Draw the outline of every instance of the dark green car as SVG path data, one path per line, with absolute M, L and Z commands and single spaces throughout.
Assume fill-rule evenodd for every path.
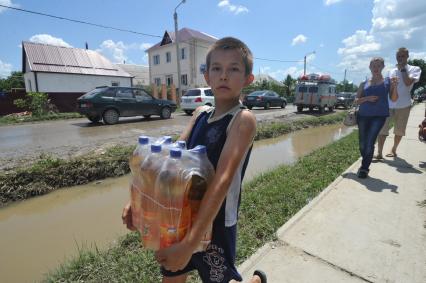
M 139 88 L 123 87 L 99 87 L 78 98 L 77 103 L 77 111 L 86 116 L 91 122 L 99 122 L 102 118 L 105 124 L 113 124 L 117 123 L 120 117 L 142 116 L 148 118 L 152 115 L 158 115 L 164 119 L 168 119 L 171 117 L 171 113 L 175 111 L 177 107 L 175 102 L 168 100 L 156 99 L 144 90 Z

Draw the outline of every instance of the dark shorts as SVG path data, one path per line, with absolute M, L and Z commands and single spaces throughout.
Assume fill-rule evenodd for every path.
M 168 271 L 161 266 L 161 272 L 163 276 L 170 277 L 181 275 L 196 269 L 203 282 L 228 282 L 233 279 L 238 281 L 242 281 L 242 277 L 238 272 L 235 266 L 236 240 L 236 225 L 229 227 L 218 227 L 217 226 L 213 229 L 212 240 L 206 251 L 193 254 L 187 266 L 182 270 L 175 272 Z

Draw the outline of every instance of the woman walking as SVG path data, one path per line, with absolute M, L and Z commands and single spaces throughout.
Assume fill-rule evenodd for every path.
M 371 78 L 360 84 L 357 94 L 356 103 L 359 104 L 359 111 L 357 116 L 357 120 L 359 131 L 359 148 L 362 158 L 362 164 L 357 173 L 359 178 L 367 178 L 374 153 L 374 145 L 377 137 L 389 114 L 389 108 L 388 97 L 393 101 L 397 101 L 398 97 L 396 88 L 398 80 L 397 77 L 391 78 L 387 77 L 383 78 L 382 71 L 384 67 L 384 59 L 380 57 L 375 57 L 371 59 L 369 67 L 372 75 Z

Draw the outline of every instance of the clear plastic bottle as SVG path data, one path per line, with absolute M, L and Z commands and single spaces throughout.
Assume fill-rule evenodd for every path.
M 182 240 L 190 227 L 191 213 L 190 207 L 186 195 L 186 184 L 187 182 L 184 168 L 182 162 L 182 150 L 177 148 L 170 148 L 170 153 L 169 157 L 164 163 L 158 176 L 156 191 L 156 198 L 160 205 L 159 213 L 160 225 L 160 248 L 170 247 L 169 246 Z
M 145 248 L 154 250 L 158 250 L 159 246 L 159 241 L 158 208 L 159 210 L 158 203 L 155 199 L 155 189 L 157 177 L 165 158 L 162 152 L 162 144 L 151 144 L 151 152 L 141 164 L 142 186 L 142 218 L 141 239 Z
M 190 174 L 190 180 L 188 183 L 188 200 L 191 212 L 191 227 L 194 222 L 198 214 L 203 196 L 212 180 L 214 175 L 214 168 L 207 156 L 206 146 L 200 145 L 188 151 L 188 157 L 185 165 L 189 168 Z M 201 241 L 195 252 L 201 251 L 205 251 L 208 245 L 211 241 L 212 233 L 212 225 L 211 225 Z
M 129 160 L 129 165 L 131 170 L 132 176 L 130 186 L 130 197 L 132 213 L 132 222 L 133 226 L 137 228 L 137 230 L 141 231 L 142 221 L 142 194 L 141 190 L 142 184 L 142 178 L 140 168 L 141 164 L 150 152 L 149 141 L 149 137 L 145 136 L 139 136 L 138 140 L 138 144 Z

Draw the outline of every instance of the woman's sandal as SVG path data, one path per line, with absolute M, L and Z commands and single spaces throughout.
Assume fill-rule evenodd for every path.
M 263 271 L 259 270 L 255 270 L 253 274 L 253 276 L 256 275 L 261 279 L 261 283 L 267 283 L 267 279 L 266 275 Z

